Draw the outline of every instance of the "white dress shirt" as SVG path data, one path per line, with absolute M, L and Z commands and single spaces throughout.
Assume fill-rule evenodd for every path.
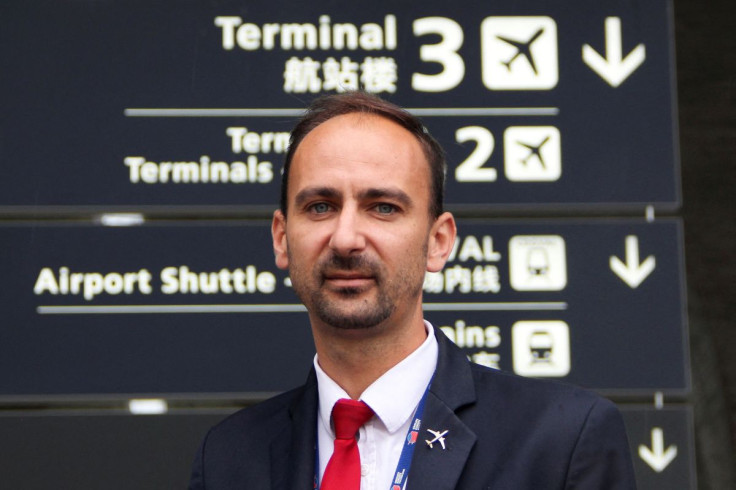
M 416 409 L 433 375 L 437 364 L 438 348 L 432 326 L 425 320 L 427 337 L 421 346 L 371 384 L 359 397 L 377 414 L 359 430 L 358 445 L 361 461 L 361 490 L 388 490 L 391 486 L 404 443 Z M 331 422 L 332 408 L 339 398 L 349 398 L 346 392 L 319 367 L 318 356 L 315 356 L 314 363 L 318 384 L 319 403 L 318 410 L 317 433 L 319 451 L 319 472 L 320 482 L 333 451 L 335 434 Z

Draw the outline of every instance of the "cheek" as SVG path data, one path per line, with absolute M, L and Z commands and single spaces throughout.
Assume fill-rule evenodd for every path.
M 426 236 L 422 233 L 414 233 L 407 229 L 407 233 L 393 238 L 390 242 L 386 242 L 384 249 L 384 255 L 392 262 L 397 263 L 398 266 L 412 264 L 416 264 L 425 260 L 426 256 Z
M 294 233 L 290 235 L 287 241 L 288 251 L 288 256 L 286 259 L 294 266 L 296 261 L 300 264 L 307 264 L 314 261 L 319 255 L 320 251 L 323 247 L 317 233 L 311 232 L 306 233 Z

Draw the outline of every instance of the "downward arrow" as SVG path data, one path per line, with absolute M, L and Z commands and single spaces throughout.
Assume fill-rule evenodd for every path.
M 641 263 L 639 263 L 639 249 L 638 238 L 633 235 L 626 236 L 625 247 L 626 261 L 625 265 L 617 256 L 610 256 L 609 263 L 611 270 L 633 289 L 639 286 L 651 273 L 655 269 L 656 261 L 654 256 L 649 256 Z
M 644 445 L 639 445 L 638 451 L 640 458 L 646 462 L 655 472 L 660 473 L 672 462 L 677 455 L 677 446 L 673 445 L 669 446 L 665 452 L 664 447 L 664 438 L 662 428 L 656 427 L 651 430 L 651 438 L 652 450 Z
M 614 88 L 619 86 L 624 81 L 644 62 L 646 56 L 644 44 L 637 45 L 624 59 L 622 55 L 622 44 L 621 21 L 620 17 L 606 17 L 605 24 L 606 58 L 602 56 L 586 43 L 582 50 L 583 61 L 593 70 Z

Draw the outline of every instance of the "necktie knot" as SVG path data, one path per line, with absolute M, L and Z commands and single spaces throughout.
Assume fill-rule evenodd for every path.
M 337 439 L 354 439 L 356 434 L 361 426 L 367 422 L 374 414 L 373 410 L 363 402 L 347 399 L 339 399 L 333 407 L 332 416 Z
M 355 437 L 360 427 L 372 417 L 374 412 L 364 402 L 347 399 L 339 399 L 332 409 L 332 416 L 336 435 L 333 452 L 324 473 L 321 490 L 360 490 L 361 471 L 359 450 Z

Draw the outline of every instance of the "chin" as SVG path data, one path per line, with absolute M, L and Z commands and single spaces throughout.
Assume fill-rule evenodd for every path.
M 351 312 L 344 309 L 338 312 L 333 303 L 330 308 L 318 308 L 316 313 L 320 320 L 335 329 L 343 331 L 348 330 L 364 330 L 380 328 L 393 312 L 379 309 L 373 309 L 373 311 L 364 311 Z

